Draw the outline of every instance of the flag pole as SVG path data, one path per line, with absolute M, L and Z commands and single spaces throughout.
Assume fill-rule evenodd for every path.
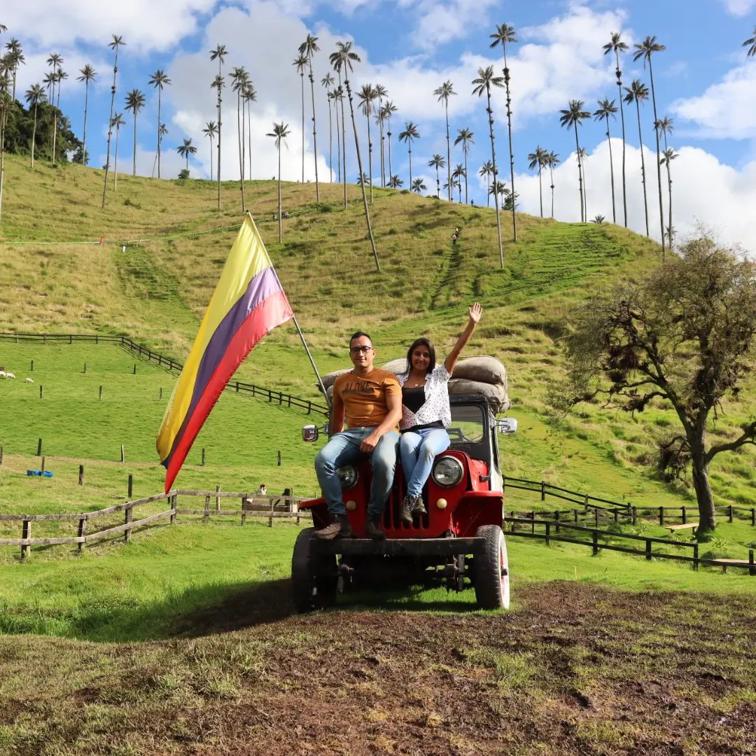
M 331 408 L 331 402 L 324 385 L 321 377 L 309 348 L 307 344 L 303 333 L 292 308 L 292 319 L 297 331 L 303 346 L 317 379 L 317 383 L 326 401 L 329 411 Z M 256 225 L 253 216 L 248 209 L 247 214 L 256 230 Z M 265 251 L 269 259 L 271 259 L 266 247 Z M 271 260 L 271 267 L 275 270 Z M 278 276 L 276 271 L 276 278 Z

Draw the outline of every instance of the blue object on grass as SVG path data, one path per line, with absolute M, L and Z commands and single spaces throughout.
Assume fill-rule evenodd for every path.
M 51 471 L 47 470 L 44 471 L 36 469 L 27 469 L 26 473 L 28 477 L 29 476 L 38 476 L 50 478 L 55 474 Z

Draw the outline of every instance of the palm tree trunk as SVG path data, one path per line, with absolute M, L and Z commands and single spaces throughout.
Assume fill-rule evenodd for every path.
M 468 195 L 468 150 L 466 144 L 463 147 L 464 158 L 465 178 L 465 204 L 467 205 L 469 204 Z
M 350 113 L 352 124 L 355 143 L 355 147 L 358 163 L 358 174 L 361 179 L 363 175 L 357 128 L 354 111 L 351 87 L 348 77 L 345 76 L 345 84 L 350 107 Z M 377 271 L 381 272 L 378 256 L 372 229 L 364 181 L 360 181 L 362 195 L 365 215 L 368 233 L 375 262 Z
M 334 105 L 336 126 L 337 156 L 337 180 L 340 184 L 342 180 L 342 172 L 341 141 L 342 137 L 339 125 L 339 111 L 338 100 L 334 100 Z
M 332 117 L 332 113 L 331 100 L 327 98 L 328 111 L 329 117 L 329 183 L 333 181 L 333 177 L 332 154 L 333 150 Z
M 540 213 L 540 217 L 543 218 L 543 209 L 542 186 L 542 167 L 539 161 L 539 191 Z
M 218 135 L 217 158 L 217 210 L 221 211 L 221 166 L 222 150 L 221 146 L 222 142 L 222 89 L 221 85 L 222 69 L 222 61 L 220 55 L 218 57 L 219 64 L 217 105 L 218 115 Z
M 608 113 L 605 117 L 607 130 L 606 133 L 608 143 L 610 163 L 610 172 L 611 190 L 612 202 L 613 222 L 616 226 L 615 188 L 614 182 L 613 161 L 611 139 L 609 121 Z
M 661 177 L 660 150 L 660 146 L 658 122 L 657 111 L 655 99 L 655 91 L 651 56 L 648 57 L 654 120 L 654 126 L 656 150 L 656 161 L 659 205 L 661 233 L 662 257 L 662 263 L 665 259 L 665 249 L 664 218 Z
M 136 126 L 136 120 L 137 116 L 135 107 L 133 115 L 133 138 L 132 171 L 132 175 L 135 176 L 136 174 L 136 147 L 137 143 Z
M 368 107 L 368 111 L 366 116 L 367 124 L 367 130 L 369 154 L 369 170 L 370 192 L 370 204 L 373 205 L 373 191 L 372 168 L 372 157 L 373 145 L 371 136 L 370 119 L 370 108 Z
M 282 226 L 282 198 L 281 175 L 281 147 L 279 139 L 278 150 L 278 232 L 279 230 L 278 239 L 279 243 L 282 243 L 282 237 L 283 233 Z
M 114 159 L 113 182 L 113 188 L 115 192 L 117 189 L 117 160 L 118 152 L 119 132 L 120 130 L 118 126 L 116 129 L 116 133 L 114 151 Z
M 550 179 L 551 201 L 551 218 L 554 219 L 554 190 L 555 188 L 553 176 L 553 167 L 554 166 L 550 165 Z
M 445 105 L 445 118 L 446 130 L 447 152 L 447 177 L 448 201 L 451 202 L 452 198 L 451 171 L 450 148 L 450 134 L 448 114 L 448 96 L 444 99 Z M 410 184 L 411 186 L 411 179 Z
M 214 174 L 213 165 L 214 140 L 211 135 L 210 140 L 210 176 L 212 180 Z
M 304 184 L 305 178 L 305 106 L 304 83 L 304 74 L 303 70 L 300 74 L 301 84 L 301 131 L 302 135 L 301 144 L 301 183 Z
M 411 190 L 412 182 L 412 159 L 411 140 L 408 140 L 408 148 L 409 170 L 409 187 Z M 450 187 L 451 185 L 450 181 L 448 187 L 449 191 L 449 195 L 451 192 Z
M 615 72 L 617 81 L 621 119 L 622 139 L 622 181 L 623 197 L 624 225 L 627 229 L 628 223 L 627 212 L 626 189 L 626 141 L 625 126 L 621 78 L 621 71 L 619 61 L 619 51 L 615 49 L 616 61 L 616 68 Z
M 31 156 L 31 167 L 34 168 L 35 150 L 36 135 L 37 121 L 37 105 L 35 101 L 33 127 L 32 141 Z
M 510 81 L 510 76 L 506 58 L 506 47 L 504 47 L 504 60 L 505 64 L 504 71 L 506 101 L 510 166 L 510 176 L 512 196 L 512 212 L 513 234 L 513 241 L 517 242 L 517 233 L 515 207 L 516 203 L 514 177 L 514 159 L 512 141 L 511 110 Z
M 490 85 L 486 85 L 487 101 L 487 110 L 489 125 L 489 134 L 491 146 L 492 162 L 493 169 L 492 184 L 496 190 L 497 175 L 495 155 L 494 121 L 491 106 Z M 504 267 L 504 258 L 499 209 L 498 192 L 494 191 L 495 212 L 496 216 L 498 245 L 500 258 L 500 263 L 502 270 Z
M 584 160 L 581 157 L 581 167 L 583 183 L 583 200 L 584 204 L 583 208 L 584 222 L 588 222 L 587 199 L 587 186 L 585 164 Z
M 240 186 L 241 208 L 243 214 L 246 208 L 245 201 L 244 185 L 245 169 L 245 137 L 243 123 L 242 124 L 243 117 L 241 113 L 242 106 L 241 93 L 241 86 L 237 91 L 237 132 L 239 153 L 240 175 Z M 187 157 L 187 169 L 188 167 L 188 155 Z
M 309 77 L 311 90 L 312 110 L 313 141 L 314 155 L 315 182 L 316 186 L 316 201 L 320 202 L 319 191 L 318 160 L 317 149 L 316 116 L 314 88 L 314 80 L 312 68 L 312 59 L 310 56 L 309 63 Z
M 636 97 L 635 102 L 636 106 L 640 148 L 641 162 L 641 170 L 644 205 L 645 221 L 646 235 L 650 237 L 649 228 L 648 215 L 647 198 L 645 174 L 645 163 L 643 151 L 643 147 L 640 114 L 639 101 Z
M 341 119 L 342 145 L 342 172 L 344 209 L 346 209 L 348 204 L 347 199 L 347 177 L 346 154 L 346 143 L 345 118 L 343 96 L 341 97 Z M 341 74 L 339 70 L 339 84 L 341 87 Z M 350 109 L 352 107 L 350 99 Z M 360 170 L 360 177 L 361 175 L 361 168 Z
M 157 175 L 158 181 L 161 177 L 161 131 L 160 127 L 161 123 L 161 89 L 158 87 L 158 118 L 157 141 Z
M 87 79 L 85 83 L 85 104 L 84 108 L 83 131 L 82 154 L 82 161 L 85 166 L 87 164 L 86 143 L 87 118 L 88 112 L 88 90 L 89 80 Z
M 247 118 L 246 122 L 247 126 L 247 148 L 248 172 L 246 175 L 248 180 L 252 181 L 252 132 L 251 109 L 251 100 L 249 100 L 245 103 L 246 109 L 246 114 Z
M 585 222 L 583 213 L 584 211 L 583 196 L 582 173 L 582 167 L 577 126 L 577 121 L 574 121 L 574 126 L 576 142 L 577 159 L 578 163 L 579 193 L 580 206 L 581 222 Z
M 378 121 L 379 127 L 380 153 L 381 188 L 385 188 L 385 165 L 384 142 L 384 138 L 383 119 L 380 115 L 380 111 L 382 106 L 381 100 L 379 98 L 379 117 Z
M 435 168 L 436 172 L 437 194 L 437 199 L 440 199 L 440 182 L 438 166 L 437 164 Z
M 117 65 L 118 47 L 115 45 L 115 52 L 113 74 L 113 83 L 111 89 L 111 95 L 110 114 L 108 124 L 106 159 L 102 201 L 101 207 L 104 209 L 106 200 L 106 195 L 108 180 L 108 176 L 110 164 L 110 148 L 112 133 L 112 122 L 116 89 Z
M 392 170 L 391 157 L 391 139 L 390 122 L 389 118 L 389 129 L 387 135 L 387 141 L 388 151 L 387 149 L 388 157 L 389 179 L 389 182 L 393 176 Z

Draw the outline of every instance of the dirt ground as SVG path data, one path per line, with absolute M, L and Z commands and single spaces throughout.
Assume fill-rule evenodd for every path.
M 514 612 L 486 614 L 448 603 L 429 613 L 426 605 L 401 609 L 347 607 L 306 616 L 292 615 L 285 580 L 240 593 L 200 615 L 183 617 L 172 640 L 120 645 L 21 636 L 0 638 L 0 741 L 1 753 L 374 754 L 578 753 L 583 754 L 753 754 L 756 750 L 756 612 L 751 599 L 689 594 L 625 593 L 587 584 L 557 583 L 519 587 Z

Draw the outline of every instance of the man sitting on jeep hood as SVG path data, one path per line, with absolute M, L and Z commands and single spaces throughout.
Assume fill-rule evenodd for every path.
M 349 537 L 352 533 L 342 496 L 341 484 L 336 471 L 342 466 L 355 463 L 365 456 L 371 456 L 372 480 L 367 512 L 368 516 L 367 533 L 373 540 L 385 537 L 379 523 L 393 483 L 398 438 L 398 424 L 402 415 L 400 387 L 394 373 L 373 367 L 375 354 L 369 334 L 358 331 L 350 338 L 350 355 L 354 368 L 336 379 L 334 386 L 329 441 L 318 454 L 315 461 L 315 469 L 332 522 L 314 533 L 317 537 L 330 540 L 338 536 Z M 347 431 L 343 429 L 346 418 Z

